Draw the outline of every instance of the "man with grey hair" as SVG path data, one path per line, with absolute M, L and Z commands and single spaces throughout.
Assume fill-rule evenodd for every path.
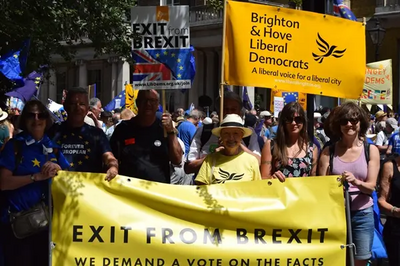
M 214 124 L 209 125 L 204 125 L 197 130 L 193 138 L 185 164 L 185 171 L 187 174 L 192 173 L 197 173 L 207 155 L 214 152 L 218 152 L 222 147 L 217 136 L 211 134 Z M 239 95 L 233 92 L 226 92 L 224 95 L 223 115 L 225 116 L 229 114 L 236 114 L 243 117 L 242 108 L 242 100 Z M 240 147 L 243 151 L 255 156 L 260 164 L 261 158 L 260 147 L 258 143 L 258 138 L 252 127 L 251 129 L 253 132 L 251 136 L 244 138 Z
M 195 109 L 190 112 L 190 113 L 188 117 L 185 121 L 181 122 L 177 128 L 178 130 L 178 138 L 179 138 L 183 141 L 185 148 L 185 154 L 188 154 L 190 148 L 191 140 L 192 140 L 195 133 L 196 133 L 197 127 L 199 123 L 201 118 L 202 112 L 196 109 Z
M 94 126 L 100 128 L 102 128 L 103 124 L 101 121 L 99 121 L 102 110 L 102 105 L 100 99 L 93 97 L 95 98 L 91 98 L 89 102 L 89 110 L 90 110 L 85 118 L 85 123 L 90 124 L 88 125 Z

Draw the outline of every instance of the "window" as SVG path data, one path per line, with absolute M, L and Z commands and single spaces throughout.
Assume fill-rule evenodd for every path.
M 91 85 L 96 84 L 96 92 L 95 97 L 99 98 L 102 102 L 103 101 L 102 96 L 102 71 L 98 69 L 94 69 L 96 70 L 88 70 L 87 73 L 88 81 L 88 85 Z M 91 93 L 91 95 L 95 95 L 93 94 Z
M 66 78 L 67 77 L 66 72 L 58 73 L 57 71 L 56 76 L 56 99 L 58 103 L 60 103 L 62 102 L 63 90 L 67 89 L 66 82 L 67 81 Z

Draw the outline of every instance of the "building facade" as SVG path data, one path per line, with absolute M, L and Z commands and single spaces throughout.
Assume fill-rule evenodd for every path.
M 172 110 L 181 107 L 186 109 L 192 103 L 198 106 L 198 98 L 203 95 L 209 96 L 213 101 L 210 111 L 216 109 L 221 79 L 223 11 L 215 11 L 207 5 L 206 0 L 164 0 L 170 5 L 190 5 L 190 13 L 191 43 L 195 49 L 194 55 L 196 60 L 196 76 L 191 89 L 184 92 L 177 90 L 170 90 L 166 91 L 167 109 Z M 101 99 L 104 105 L 110 101 L 123 89 L 125 84 L 131 82 L 132 69 L 123 59 L 116 56 L 105 56 L 94 59 L 94 50 L 89 47 L 78 49 L 75 62 L 66 63 L 59 57 L 53 57 L 56 68 L 50 74 L 51 78 L 42 87 L 40 95 L 41 100 L 45 101 L 49 98 L 61 102 L 62 90 L 76 86 L 81 86 L 85 87 L 96 83 L 97 97 Z M 400 101 L 400 96 L 398 92 L 399 80 L 399 63 L 400 31 L 396 25 L 400 25 L 400 0 L 349 0 L 345 2 L 360 20 L 365 17 L 368 22 L 366 28 L 375 26 L 373 18 L 377 17 L 381 22 L 382 27 L 386 28 L 386 36 L 380 49 L 379 59 L 393 58 L 394 91 L 395 105 Z M 256 95 L 261 109 L 268 109 L 270 101 L 270 90 L 266 88 L 254 88 L 248 87 L 248 93 L 253 106 Z M 332 107 L 337 103 L 335 98 L 316 96 L 315 105 Z M 375 49 L 367 33 L 367 62 L 375 61 Z M 154 6 L 160 4 L 160 0 L 138 0 L 138 5 Z M 275 1 L 261 1 L 265 4 L 287 6 L 288 0 L 277 0 Z M 241 87 L 232 87 L 236 92 L 241 93 Z

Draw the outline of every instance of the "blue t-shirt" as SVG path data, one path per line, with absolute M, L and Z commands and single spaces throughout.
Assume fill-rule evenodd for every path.
M 178 136 L 183 142 L 185 146 L 185 154 L 188 154 L 189 152 L 191 142 L 196 132 L 196 126 L 194 126 L 194 124 L 188 121 L 184 121 L 179 125 L 178 130 Z
M 390 137 L 389 142 L 389 146 L 392 146 L 392 153 L 396 153 L 400 154 L 400 136 L 398 132 L 396 133 L 395 133 Z
M 99 128 L 85 124 L 81 127 L 75 128 L 70 127 L 65 123 L 55 125 L 50 131 L 53 141 L 59 145 L 65 157 L 70 163 L 70 171 L 79 172 L 83 172 L 100 173 L 104 172 L 102 155 L 107 152 L 111 152 L 110 144 L 104 132 Z
M 41 141 L 36 141 L 28 134 L 23 132 L 19 134 L 13 139 L 5 144 L 5 146 L 0 156 L 0 166 L 12 171 L 14 176 L 21 176 L 39 173 L 42 167 L 47 161 L 51 161 L 60 165 L 61 169 L 68 169 L 69 164 L 59 149 L 58 155 L 54 154 L 53 148 L 59 148 L 59 146 L 53 143 L 46 134 Z M 7 210 L 9 206 L 11 211 L 16 212 L 23 210 L 27 210 L 42 200 L 44 195 L 46 199 L 49 191 L 48 186 L 51 179 L 34 182 L 14 190 L 3 191 L 6 201 L 6 209 L 1 210 L 1 215 L 3 222 L 8 222 Z M 16 169 L 14 169 L 16 165 L 15 160 L 15 141 L 21 141 L 20 156 L 21 160 Z M 48 155 L 44 154 L 47 149 Z

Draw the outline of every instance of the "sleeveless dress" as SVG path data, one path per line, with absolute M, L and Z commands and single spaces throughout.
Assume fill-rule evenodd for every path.
M 280 161 L 276 161 L 274 166 L 277 171 L 281 171 L 285 177 L 307 177 L 311 175 L 313 157 L 314 143 L 310 142 L 307 147 L 306 152 L 306 156 L 301 158 L 289 158 L 288 160 L 288 164 L 285 166 L 282 165 Z

